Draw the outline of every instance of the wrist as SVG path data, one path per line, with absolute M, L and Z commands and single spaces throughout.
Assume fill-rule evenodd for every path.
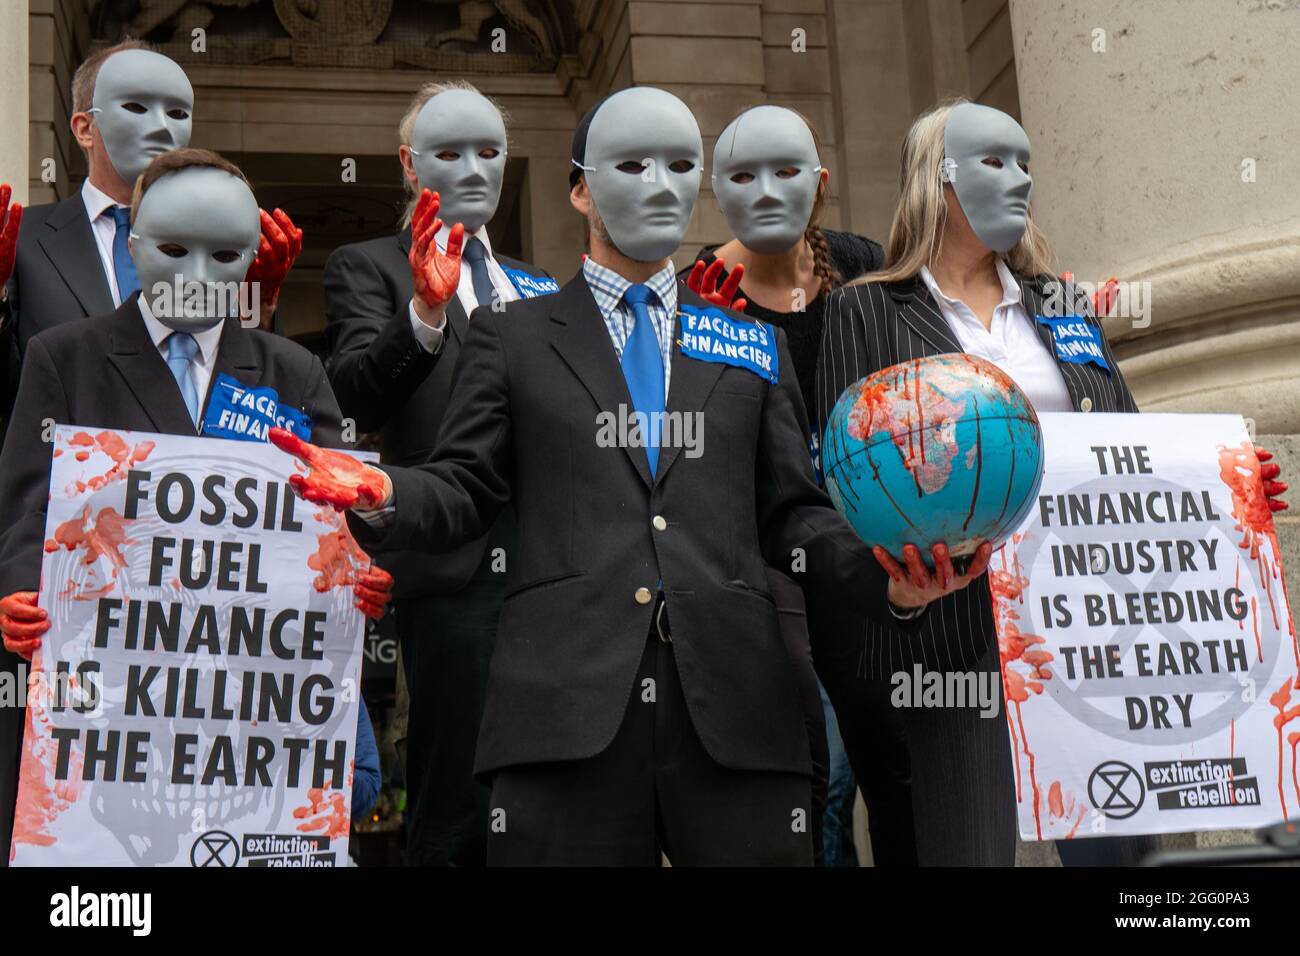
M 420 295 L 416 294 L 412 299 L 412 305 L 415 312 L 420 321 L 432 329 L 441 330 L 445 324 L 446 316 L 446 304 L 436 308 L 428 304 Z
M 918 608 L 925 606 L 926 601 L 917 601 L 915 596 L 907 593 L 908 589 L 902 583 L 891 578 L 888 582 L 887 589 L 887 599 L 890 604 L 902 611 L 913 611 Z

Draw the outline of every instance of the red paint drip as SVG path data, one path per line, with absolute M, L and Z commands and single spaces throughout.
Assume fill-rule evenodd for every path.
M 323 788 L 314 788 L 308 791 L 309 805 L 295 808 L 292 812 L 293 818 L 305 821 L 297 826 L 298 830 L 304 832 L 323 831 L 331 840 L 346 837 L 349 832 L 349 821 L 347 799 L 342 792 L 334 791 L 327 794 Z

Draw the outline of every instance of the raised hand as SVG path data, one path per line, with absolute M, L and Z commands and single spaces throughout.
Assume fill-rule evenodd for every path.
M 1261 465 L 1260 470 L 1264 493 L 1269 507 L 1272 512 L 1279 512 L 1289 508 L 1289 503 L 1280 497 L 1289 487 L 1287 483 L 1277 480 L 1280 475 L 1280 466 L 1275 463 L 1270 463 L 1274 456 L 1270 451 L 1255 444 L 1254 449 L 1257 458 Z
M 37 592 L 14 592 L 0 600 L 0 630 L 3 634 L 3 645 L 6 650 L 29 660 L 40 645 L 44 634 L 50 629 L 51 623 L 45 610 L 37 606 Z
M 289 484 L 300 497 L 311 502 L 329 505 L 340 511 L 355 508 L 374 509 L 386 504 L 391 494 L 391 486 L 387 475 L 342 452 L 320 448 L 281 428 L 271 428 L 268 435 L 270 441 L 280 449 L 295 457 L 307 467 L 307 474 L 295 473 L 289 477 Z
M 392 597 L 393 577 L 385 570 L 372 564 L 366 571 L 359 575 L 354 585 L 355 605 L 368 617 L 377 620 L 382 618 Z
M 687 278 L 687 285 L 690 290 L 700 295 L 713 305 L 731 309 L 738 312 L 743 312 L 747 305 L 747 299 L 735 297 L 744 273 L 744 264 L 736 264 L 719 290 L 718 279 L 725 267 L 725 261 L 716 257 L 706 270 L 704 260 L 697 260 Z
M 438 216 L 439 194 L 424 188 L 418 200 L 411 222 L 412 242 L 409 257 L 416 298 L 432 313 L 441 313 L 458 288 L 464 239 L 463 224 L 455 223 L 450 229 L 445 252 L 438 249 L 435 237 L 444 224 Z
M 271 215 L 259 208 L 261 232 L 258 251 L 246 275 L 246 281 L 259 283 L 259 301 L 263 316 L 262 326 L 269 327 L 269 317 L 274 313 L 282 283 L 287 276 L 302 248 L 302 230 L 297 228 L 286 213 L 277 207 Z
M 1116 277 L 1111 277 L 1099 288 L 1095 291 L 1093 297 L 1094 315 L 1099 319 L 1108 316 L 1119 296 L 1119 284 Z
M 0 184 L 0 294 L 2 294 L 13 271 L 16 257 L 16 249 L 23 208 L 21 204 L 16 202 L 10 204 L 12 190 L 9 184 Z
M 890 576 L 889 601 L 899 607 L 920 607 L 947 594 L 964 588 L 984 573 L 988 566 L 992 553 L 992 546 L 986 541 L 978 547 L 965 574 L 959 575 L 955 572 L 947 546 L 943 543 L 936 544 L 930 549 L 936 566 L 932 574 L 922 561 L 920 551 L 913 543 L 905 545 L 903 551 L 906 570 L 881 546 L 873 547 L 873 555 Z

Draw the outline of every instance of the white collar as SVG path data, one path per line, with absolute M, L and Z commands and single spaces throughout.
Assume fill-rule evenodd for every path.
M 119 204 L 107 194 L 94 185 L 88 177 L 83 181 L 81 196 L 86 209 L 89 220 L 93 223 L 106 212 Z
M 1001 257 L 995 257 L 995 264 L 1004 294 L 1000 307 L 1021 303 L 1021 291 L 1019 283 L 1014 275 Z M 923 265 L 919 274 L 930 293 L 937 301 L 952 305 L 960 301 L 953 299 L 944 294 L 927 266 Z
M 467 244 L 471 238 L 478 238 L 483 244 L 486 250 L 488 258 L 494 258 L 491 244 L 485 226 L 481 226 L 474 234 L 466 233 L 463 240 Z M 435 243 L 440 251 L 445 251 L 451 225 L 445 222 L 435 236 Z
M 152 314 L 143 294 L 137 296 L 139 310 L 151 339 L 160 352 L 163 351 L 165 340 L 175 331 L 164 324 Z M 190 333 L 198 343 L 204 367 L 212 367 L 224 325 L 224 321 L 204 330 Z

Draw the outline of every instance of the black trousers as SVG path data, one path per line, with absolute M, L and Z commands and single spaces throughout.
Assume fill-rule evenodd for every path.
M 406 760 L 407 798 L 407 843 L 405 863 L 414 866 L 481 866 L 485 864 L 488 788 L 473 779 L 473 766 L 478 730 L 482 720 L 489 663 L 495 642 L 506 574 L 491 571 L 491 548 L 468 585 L 457 594 L 410 599 L 395 603 L 395 616 L 410 699 Z
M 863 640 L 862 622 L 853 613 L 810 599 L 806 612 L 815 667 L 834 709 L 845 751 L 868 810 L 868 824 L 875 867 L 908 867 L 918 865 L 912 789 L 912 758 L 902 717 L 890 701 L 892 686 L 884 680 L 867 680 L 857 676 Z
M 822 866 L 824 853 L 823 829 L 829 789 L 830 758 L 825 716 L 812 655 L 803 591 L 797 584 L 779 571 L 767 566 L 766 572 L 770 590 L 778 611 L 780 633 L 794 669 L 808 737 L 812 767 L 812 834 L 815 865 Z
M 510 767 L 497 771 L 493 777 L 488 845 L 488 865 L 659 865 L 661 849 L 673 865 L 812 865 L 809 777 L 801 774 L 735 770 L 718 765 L 704 750 L 687 712 L 672 645 L 650 634 L 621 726 L 607 749 L 590 759 Z

